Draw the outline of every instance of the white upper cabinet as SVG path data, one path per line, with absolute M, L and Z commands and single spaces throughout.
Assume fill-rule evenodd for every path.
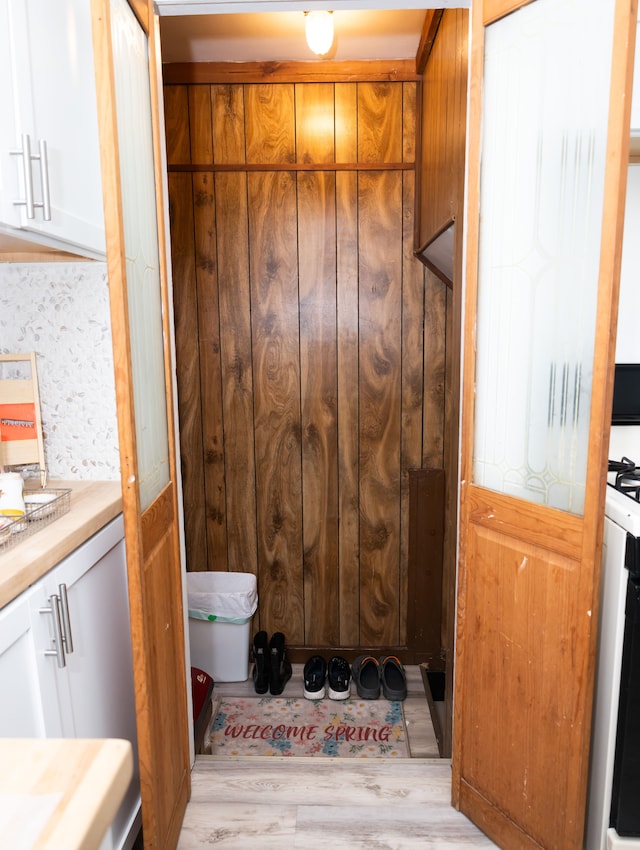
M 93 58 L 90 4 L 85 0 L 0 0 L 0 107 L 3 117 L 0 127 L 0 227 L 5 235 L 20 237 L 39 244 L 93 257 L 104 258 L 105 245 L 96 98 Z

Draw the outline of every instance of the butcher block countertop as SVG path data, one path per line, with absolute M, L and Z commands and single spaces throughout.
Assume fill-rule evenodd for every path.
M 126 792 L 133 773 L 133 754 L 130 742 L 117 739 L 0 739 L 0 844 L 12 850 L 97 850 Z
M 41 530 L 11 548 L 0 553 L 0 608 L 12 600 L 88 539 L 122 511 L 121 486 L 119 481 L 48 481 L 47 487 L 71 490 L 70 507 L 69 512 L 57 518 Z

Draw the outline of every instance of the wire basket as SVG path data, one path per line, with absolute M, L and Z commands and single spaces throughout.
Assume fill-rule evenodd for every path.
M 71 491 L 70 489 L 56 489 L 44 488 L 24 491 L 25 505 L 26 514 L 0 526 L 0 553 L 1 553 L 22 542 L 33 534 L 39 531 L 69 511 Z

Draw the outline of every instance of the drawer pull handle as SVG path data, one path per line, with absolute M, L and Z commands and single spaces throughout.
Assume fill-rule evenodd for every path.
M 46 221 L 51 221 L 50 189 L 49 178 L 47 144 L 43 138 L 39 143 L 39 152 L 42 198 L 43 219 Z
M 62 617 L 62 639 L 66 655 L 74 652 L 70 619 L 67 588 L 65 583 L 59 585 L 60 602 Z
M 34 155 L 31 151 L 31 140 L 29 134 L 22 134 L 22 149 L 9 151 L 11 155 L 22 157 L 24 187 L 25 191 L 25 199 L 13 201 L 14 205 L 26 207 L 26 218 L 35 219 L 35 209 L 40 207 L 43 211 L 43 220 L 51 221 L 50 191 L 49 178 L 47 144 L 45 139 L 39 140 L 39 153 Z M 32 169 L 33 160 L 39 161 L 42 201 L 37 203 L 34 199 L 34 193 Z
M 39 608 L 40 613 L 45 614 L 51 614 L 53 620 L 54 636 L 53 641 L 54 647 L 44 651 L 44 656 L 55 656 L 57 659 L 57 664 L 59 668 L 65 667 L 66 663 L 62 632 L 60 605 L 60 599 L 55 593 L 49 597 L 50 606 Z
M 22 134 L 22 150 L 10 151 L 10 154 L 16 156 L 22 156 L 23 175 L 25 195 L 25 200 L 19 201 L 14 201 L 15 205 L 26 207 L 26 215 L 29 220 L 35 217 L 34 206 L 33 181 L 32 177 L 31 162 L 32 159 L 30 138 L 28 134 Z

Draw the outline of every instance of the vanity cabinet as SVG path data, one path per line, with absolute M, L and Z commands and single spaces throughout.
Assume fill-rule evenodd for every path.
M 0 737 L 125 738 L 133 744 L 135 774 L 103 845 L 103 850 L 128 847 L 135 836 L 140 807 L 136 725 L 123 521 L 121 514 L 82 545 L 16 599 L 0 610 L 0 676 L 3 698 L 0 702 Z
M 95 258 L 104 258 L 105 249 L 96 94 L 94 78 L 90 3 L 83 0 L 0 0 L 0 172 L 0 228 L 6 240 L 7 236 Z

